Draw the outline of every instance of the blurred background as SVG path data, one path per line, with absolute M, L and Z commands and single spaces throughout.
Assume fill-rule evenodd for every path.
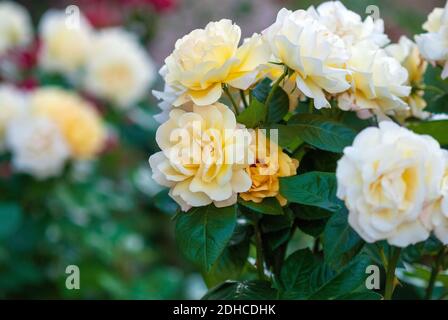
M 86 299 L 199 299 L 207 289 L 200 274 L 182 257 L 176 247 L 172 220 L 177 208 L 165 191 L 152 181 L 147 158 L 158 149 L 154 140 L 157 124 L 151 117 L 158 112 L 157 103 L 148 89 L 146 96 L 131 110 L 122 112 L 111 109 L 103 113 L 111 133 L 104 153 L 94 163 L 75 163 L 62 179 L 41 182 L 25 177 L 17 177 L 9 173 L 6 161 L 0 161 L 0 204 L 8 202 L 8 214 L 0 214 L 0 298 L 63 298 Z M 259 32 L 271 24 L 280 8 L 299 9 L 318 4 L 323 1 L 299 0 L 123 0 L 36 1 L 19 1 L 29 12 L 36 30 L 42 15 L 50 8 L 64 9 L 68 5 L 77 5 L 95 28 L 99 29 L 114 26 L 120 26 L 137 35 L 142 46 L 147 49 L 158 70 L 173 49 L 176 40 L 192 29 L 205 26 L 209 21 L 230 18 L 242 28 L 244 37 Z M 365 18 L 368 5 L 377 5 L 385 22 L 387 32 L 394 42 L 403 34 L 412 35 L 421 32 L 421 26 L 432 8 L 444 6 L 443 0 L 350 0 L 341 2 Z M 15 84 L 26 88 L 49 85 L 65 85 L 57 75 L 35 72 L 35 47 L 39 44 L 33 44 L 17 55 L 26 70 Z M 67 290 L 65 285 L 67 265 L 78 265 L 81 272 L 81 290 Z M 159 77 L 151 86 L 158 91 L 164 88 Z M 99 109 L 107 108 L 107 103 L 97 102 Z M 2 75 L 0 81 L 13 81 Z

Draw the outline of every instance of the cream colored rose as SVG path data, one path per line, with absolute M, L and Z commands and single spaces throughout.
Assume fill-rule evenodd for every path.
M 404 116 L 412 116 L 423 119 L 428 117 L 430 115 L 422 110 L 427 106 L 427 102 L 423 99 L 424 91 L 419 88 L 423 85 L 424 75 L 426 71 L 428 63 L 422 57 L 416 44 L 405 36 L 402 36 L 397 44 L 392 44 L 385 48 L 386 52 L 392 57 L 396 59 L 408 72 L 408 76 L 407 85 L 412 87 L 413 89 L 409 97 L 403 99 L 410 107 L 409 111 L 405 112 Z
M 343 158 L 338 162 L 336 175 L 338 184 L 337 196 L 344 201 L 349 211 L 349 223 L 360 236 L 368 242 L 386 240 L 392 245 L 403 247 L 428 239 L 431 230 L 424 223 L 423 213 L 426 206 L 434 202 L 440 195 L 440 188 L 441 178 L 445 169 L 445 162 L 442 149 L 434 139 L 428 136 L 420 136 L 391 122 L 380 122 L 379 128 L 371 127 L 361 132 L 356 138 L 352 146 L 345 149 Z
M 250 143 L 250 133 L 236 122 L 235 116 L 228 107 L 220 103 L 208 106 L 194 106 L 191 113 L 177 108 L 171 111 L 168 121 L 161 125 L 157 131 L 156 138 L 158 144 L 162 151 L 151 156 L 149 162 L 153 172 L 153 179 L 162 185 L 170 188 L 170 195 L 181 207 L 184 212 L 193 207 L 205 206 L 213 203 L 219 207 L 233 205 L 237 199 L 237 193 L 247 191 L 252 184 L 249 176 L 244 169 L 255 160 L 248 147 Z
M 448 3 L 445 9 L 440 8 L 436 8 L 429 16 L 423 27 L 428 32 L 420 35 L 415 36 L 415 39 L 420 51 L 424 58 L 434 64 L 436 63 L 443 66 L 442 78 L 444 79 L 448 77 Z
M 101 31 L 95 36 L 90 53 L 87 60 L 84 81 L 84 87 L 91 93 L 96 96 L 110 101 L 119 107 L 126 108 L 134 105 L 144 98 L 156 75 L 154 64 L 145 49 L 138 43 L 138 39 L 132 34 L 118 28 L 109 28 Z
M 360 15 L 348 9 L 339 1 L 329 1 L 321 4 L 316 8 L 319 16 L 319 21 L 327 27 L 332 32 L 340 36 L 349 47 L 363 41 L 367 41 L 380 47 L 382 47 L 389 43 L 388 37 L 384 32 L 384 21 L 381 19 L 373 20 L 371 16 L 368 16 L 363 22 Z
M 5 131 L 10 122 L 26 114 L 27 102 L 27 94 L 11 86 L 7 85 L 0 85 L 0 150 L 4 150 L 4 139 Z
M 408 72 L 395 58 L 389 57 L 385 51 L 376 47 L 364 42 L 352 47 L 351 56 L 348 62 L 347 67 L 351 73 L 352 88 L 338 98 L 338 106 L 344 110 L 355 110 L 353 111 L 367 110 L 379 115 L 393 115 L 398 112 L 404 112 L 409 108 L 404 100 L 410 95 L 411 89 L 407 84 L 408 78 Z
M 60 175 L 70 154 L 68 145 L 65 140 L 57 125 L 49 119 L 45 117 L 28 116 L 12 121 L 7 130 L 6 137 L 7 144 L 12 154 L 12 165 L 15 171 L 31 174 L 36 178 L 40 180 Z
M 92 33 L 91 28 L 87 20 L 80 14 L 78 26 L 72 25 L 68 22 L 67 16 L 64 11 L 53 10 L 49 10 L 42 16 L 39 26 L 39 34 L 41 41 L 41 48 L 39 52 L 39 63 L 42 68 L 49 71 L 54 72 L 71 73 L 83 66 L 89 53 Z
M 13 48 L 26 45 L 31 41 L 33 34 L 30 16 L 24 7 L 14 2 L 2 1 L 0 4 L 0 55 Z
M 300 10 L 293 12 L 283 8 L 278 14 L 276 22 L 263 32 L 263 37 L 270 46 L 275 62 L 283 63 L 296 73 L 296 85 L 304 95 L 313 99 L 316 109 L 331 107 L 325 95 L 345 92 L 350 86 L 346 79 L 348 72 L 344 67 L 349 57 L 349 53 L 342 39 L 334 34 L 318 21 L 318 14 L 313 10 Z
M 247 90 L 257 79 L 258 67 L 268 61 L 270 54 L 268 48 L 263 42 L 260 36 L 256 35 L 245 41 L 242 46 L 238 47 L 241 35 L 241 29 L 229 20 L 224 19 L 217 22 L 211 22 L 203 29 L 197 29 L 177 41 L 173 53 L 165 59 L 166 74 L 165 80 L 168 85 L 174 88 L 180 88 L 179 96 L 174 102 L 174 106 L 179 106 L 189 101 L 193 101 L 197 105 L 203 106 L 213 104 L 222 96 L 222 86 L 225 84 L 238 89 Z
M 279 180 L 280 177 L 286 177 L 295 175 L 299 164 L 298 160 L 292 159 L 285 153 L 273 142 L 266 138 L 262 131 L 254 131 L 252 139 L 254 143 L 254 151 L 256 162 L 245 169 L 250 177 L 252 184 L 249 190 L 240 194 L 241 198 L 246 201 L 252 201 L 256 203 L 261 203 L 265 198 L 274 197 L 278 200 L 281 206 L 285 206 L 288 202 L 279 192 L 280 187 Z

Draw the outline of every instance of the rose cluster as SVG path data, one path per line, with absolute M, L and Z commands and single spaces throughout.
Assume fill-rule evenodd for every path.
M 261 132 L 259 125 L 250 130 L 238 123 L 238 115 L 251 107 L 252 91 L 265 77 L 271 81 L 271 91 L 266 100 L 266 107 L 277 85 L 289 95 L 289 116 L 295 115 L 299 101 L 309 100 L 311 109 L 318 113 L 327 108 L 355 112 L 360 119 L 376 118 L 380 126 L 367 128 L 357 136 L 352 146 L 346 148 L 337 168 L 338 196 L 348 207 L 350 225 L 368 242 L 386 240 L 391 244 L 402 247 L 428 239 L 432 230 L 441 241 L 448 243 L 448 154 L 432 137 L 418 135 L 391 121 L 402 122 L 409 118 L 426 119 L 423 78 L 429 62 L 440 63 L 448 59 L 444 56 L 430 57 L 425 52 L 435 53 L 431 46 L 443 49 L 444 42 L 436 42 L 443 37 L 445 10 L 436 9 L 425 26 L 430 33 L 417 38 L 418 45 L 405 36 L 391 45 L 381 19 L 362 18 L 337 1 L 298 11 L 280 10 L 274 23 L 262 32 L 241 41 L 241 29 L 229 20 L 212 21 L 203 29 L 194 30 L 177 41 L 174 50 L 166 59 L 160 73 L 166 83 L 163 91 L 153 91 L 163 112 L 155 117 L 161 124 L 157 132 L 157 142 L 162 151 L 151 156 L 149 160 L 156 182 L 170 188 L 170 195 L 184 210 L 213 203 L 218 207 L 233 205 L 239 196 L 242 200 L 260 203 L 266 198 L 275 197 L 283 207 L 288 202 L 280 193 L 279 178 L 296 175 L 299 162 Z M 245 143 L 222 137 L 225 130 L 244 131 Z M 235 149 L 239 157 L 228 159 Z M 202 162 L 193 161 L 200 153 Z
M 278 177 L 295 175 L 299 163 L 282 151 L 273 164 L 274 171 L 265 170 L 264 175 L 259 175 L 259 167 L 266 165 L 272 157 L 248 157 L 246 163 L 206 166 L 199 164 L 192 165 L 188 160 L 174 164 L 169 155 L 176 142 L 171 140 L 173 130 L 181 127 L 190 132 L 194 121 L 200 122 L 199 127 L 220 131 L 242 127 L 236 121 L 235 115 L 244 109 L 251 91 L 261 80 L 267 77 L 285 89 L 290 99 L 289 109 L 293 113 L 299 99 L 312 99 L 315 109 L 330 108 L 330 100 L 337 100 L 339 109 L 355 111 L 364 116 L 378 115 L 385 118 L 389 115 L 421 115 L 425 104 L 418 92 L 411 95 L 412 86 L 419 84 L 425 68 L 415 45 L 405 37 L 397 44 L 385 47 L 390 42 L 385 33 L 382 19 L 375 21 L 370 17 L 364 20 L 357 14 L 347 9 L 339 2 L 327 2 L 317 7 L 293 12 L 286 9 L 280 11 L 275 22 L 260 34 L 255 34 L 241 42 L 241 29 L 231 21 L 225 19 L 210 23 L 203 29 L 194 30 L 177 41 L 174 50 L 166 59 L 160 73 L 165 82 L 164 91 L 154 91 L 154 95 L 161 101 L 159 105 L 163 112 L 155 117 L 162 124 L 157 133 L 157 141 L 162 151 L 150 158 L 155 180 L 171 189 L 170 195 L 186 210 L 191 207 L 206 205 L 213 202 L 217 205 L 227 205 L 235 203 L 238 192 L 243 199 L 257 202 L 266 197 L 277 197 L 283 205 L 287 202 L 279 194 Z M 225 157 L 227 145 L 225 139 L 208 151 Z M 232 110 L 219 102 L 224 96 L 230 98 Z M 269 153 L 269 148 L 262 147 L 256 142 L 255 153 L 263 148 Z M 235 103 L 234 94 L 240 91 L 240 103 Z M 200 139 L 198 152 L 205 147 L 204 139 Z M 413 73 L 412 82 L 407 75 Z M 192 132 L 191 140 L 197 139 Z

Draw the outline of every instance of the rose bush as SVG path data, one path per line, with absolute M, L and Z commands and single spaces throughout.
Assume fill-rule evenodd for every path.
M 384 30 L 384 20 L 361 17 L 336 0 L 305 10 L 280 10 L 274 24 L 240 44 L 240 28 L 228 20 L 211 22 L 203 29 L 196 29 L 178 41 L 160 71 L 165 83 L 163 91 L 153 91 L 163 112 L 155 117 L 161 123 L 157 133 L 157 143 L 161 150 L 149 159 L 155 181 L 170 188 L 170 195 L 182 208 L 176 216 L 176 235 L 180 249 L 201 271 L 210 290 L 205 299 L 250 297 L 256 292 L 256 298 L 315 299 L 392 299 L 396 286 L 395 274 L 405 283 L 414 284 L 412 277 L 418 278 L 426 290 L 426 298 L 443 297 L 447 289 L 435 291 L 444 275 L 440 271 L 446 269 L 446 249 L 448 224 L 447 191 L 447 119 L 447 85 L 441 81 L 446 75 L 445 29 L 446 9 L 436 9 L 423 26 L 428 33 L 415 37 L 416 42 L 404 36 L 396 43 L 391 43 Z M 252 139 L 246 144 L 237 144 L 238 156 L 253 154 L 237 165 L 225 157 L 230 140 L 219 137 L 224 128 L 239 128 L 250 133 Z M 371 264 L 381 265 L 386 275 L 381 287 L 372 292 L 365 285 L 367 267 Z M 414 274 L 411 268 L 396 268 L 401 264 L 418 268 L 420 274 Z

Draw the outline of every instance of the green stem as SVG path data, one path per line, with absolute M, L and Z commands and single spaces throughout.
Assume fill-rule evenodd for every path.
M 265 279 L 264 268 L 264 261 L 263 254 L 262 241 L 261 232 L 258 221 L 256 221 L 255 224 L 255 230 L 256 250 L 256 264 L 258 275 L 259 280 L 263 280 Z
M 268 109 L 269 111 L 269 105 L 275 93 L 281 82 L 288 74 L 288 70 L 285 66 L 285 70 L 281 76 L 276 81 L 273 85 L 270 92 L 269 93 L 265 103 L 266 108 L 267 112 L 266 113 L 266 117 L 265 121 L 267 122 L 268 118 L 268 113 L 269 115 Z
M 437 255 L 433 265 L 430 277 L 426 291 L 425 299 L 428 300 L 432 299 L 433 292 L 438 274 L 440 270 L 445 249 L 445 247 L 442 247 L 442 248 Z
M 402 249 L 394 247 L 390 247 L 390 252 L 386 275 L 386 285 L 385 289 L 384 298 L 386 300 L 391 300 L 395 287 L 395 270 L 397 266 L 399 259 L 401 250 Z
M 235 101 L 229 90 L 227 86 L 224 86 L 223 89 L 224 93 L 225 92 L 229 99 L 233 107 L 233 110 L 236 115 L 240 114 L 239 113 L 238 110 L 238 106 Z
M 241 99 L 243 103 L 244 107 L 244 108 L 248 108 L 248 104 L 245 97 L 245 94 L 243 90 L 239 90 Z

